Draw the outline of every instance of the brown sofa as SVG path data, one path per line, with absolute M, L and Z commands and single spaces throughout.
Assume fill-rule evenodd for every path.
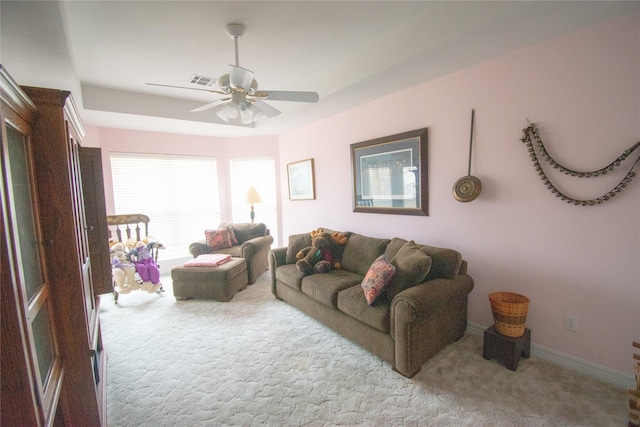
M 238 245 L 222 249 L 212 250 L 205 240 L 195 242 L 190 245 L 189 250 L 194 258 L 202 254 L 215 253 L 230 254 L 234 257 L 245 258 L 247 266 L 248 283 L 253 284 L 256 280 L 268 267 L 268 254 L 274 239 L 264 223 L 222 223 L 218 228 L 232 227 L 234 231 L 235 236 L 238 241 Z
M 371 306 L 366 303 L 361 284 L 370 267 L 380 255 L 385 254 L 386 258 L 398 264 L 398 258 L 394 259 L 403 246 L 414 243 L 399 238 L 381 239 L 351 233 L 342 255 L 342 269 L 320 274 L 303 275 L 295 266 L 297 251 L 312 244 L 309 234 L 290 235 L 288 247 L 272 249 L 269 254 L 269 263 L 273 293 L 275 297 L 292 305 L 391 364 L 396 371 L 409 378 L 420 371 L 425 362 L 446 346 L 462 337 L 467 326 L 467 298 L 474 286 L 473 280 L 466 272 L 467 264 L 458 251 L 418 244 L 416 250 L 422 251 L 431 258 L 431 266 L 426 276 L 418 283 L 403 283 L 405 288 L 391 298 L 382 294 Z

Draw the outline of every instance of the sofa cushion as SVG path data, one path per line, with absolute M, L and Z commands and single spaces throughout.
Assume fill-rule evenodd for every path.
M 387 246 L 384 253 L 387 258 L 387 259 L 391 260 L 396 254 L 408 241 L 404 239 L 396 237 L 394 237 Z
M 369 268 L 378 257 L 383 254 L 387 245 L 391 241 L 388 239 L 383 239 L 375 238 L 353 233 L 349 238 L 343 252 L 342 261 L 342 269 L 365 276 Z
M 296 254 L 305 247 L 312 246 L 310 233 L 305 233 L 303 234 L 297 234 L 289 236 L 289 242 L 286 253 L 285 260 L 286 264 L 295 264 L 297 261 Z
M 421 250 L 431 257 L 433 262 L 431 269 L 425 280 L 431 280 L 439 278 L 452 279 L 458 274 L 459 274 L 462 263 L 462 256 L 458 251 L 451 249 L 434 247 L 426 245 L 422 245 Z
M 219 228 L 232 227 L 237 241 L 239 245 L 247 241 L 257 237 L 265 236 L 267 231 L 266 224 L 262 223 L 224 223 L 219 226 Z
M 382 293 L 392 279 L 396 270 L 396 267 L 388 261 L 384 254 L 378 257 L 370 267 L 361 284 L 367 304 L 371 305 Z
M 276 269 L 276 279 L 281 282 L 287 286 L 300 291 L 302 279 L 304 278 L 305 274 L 299 271 L 294 264 L 287 264 L 280 266 Z
M 337 308 L 337 297 L 338 293 L 350 287 L 360 284 L 363 278 L 362 276 L 345 270 L 333 270 L 327 273 L 309 275 L 302 279 L 301 290 L 306 295 L 323 304 L 333 308 Z
M 424 280 L 425 281 L 441 278 L 451 279 L 460 273 L 462 262 L 462 257 L 460 253 L 452 249 L 442 248 L 417 244 L 423 252 L 432 258 L 432 265 L 428 275 Z M 407 243 L 407 240 L 400 238 L 393 238 L 385 250 L 386 257 L 391 260 L 402 246 Z
M 422 282 L 429 272 L 432 265 L 432 259 L 421 250 L 420 246 L 413 241 L 409 241 L 402 246 L 391 260 L 391 262 L 396 268 L 395 274 L 386 288 L 385 293 L 388 299 L 391 300 L 399 293 Z
M 220 249 L 229 248 L 233 245 L 230 230 L 227 228 L 220 229 L 211 229 L 205 230 L 205 237 L 207 244 L 211 250 L 216 250 Z
M 228 248 L 223 248 L 215 250 L 212 250 L 211 253 L 222 254 L 228 254 L 232 256 L 233 257 L 243 257 L 241 247 L 240 245 L 236 245 Z
M 386 333 L 389 333 L 390 317 L 390 302 L 384 298 L 380 298 L 371 306 L 367 304 L 363 289 L 359 286 L 354 286 L 342 291 L 338 295 L 337 305 L 339 310 L 352 317 L 376 329 Z

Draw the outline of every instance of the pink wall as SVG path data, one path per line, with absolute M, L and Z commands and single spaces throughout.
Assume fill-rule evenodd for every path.
M 138 131 L 87 126 L 87 135 L 82 144 L 88 146 L 101 147 L 102 153 L 107 210 L 108 214 L 115 213 L 111 172 L 110 152 L 124 152 L 208 156 L 215 157 L 217 161 L 218 181 L 221 189 L 220 193 L 221 221 L 230 221 L 232 216 L 229 195 L 230 190 L 229 175 L 229 159 L 233 157 L 254 156 L 274 156 L 277 164 L 279 160 L 277 136 L 250 137 L 240 138 L 223 138 Z M 279 180 L 280 176 L 275 177 Z
M 322 226 L 382 237 L 397 236 L 432 245 L 458 249 L 469 262 L 469 272 L 477 283 L 470 297 L 469 321 L 486 327 L 493 323 L 487 295 L 494 291 L 504 290 L 522 293 L 531 299 L 528 321 L 534 344 L 630 375 L 633 367 L 631 341 L 640 341 L 640 202 L 640 177 L 612 201 L 596 207 L 578 207 L 561 202 L 543 186 L 520 139 L 528 118 L 539 125 L 544 143 L 557 160 L 575 169 L 594 170 L 607 164 L 640 139 L 640 15 L 636 15 L 519 50 L 499 58 L 438 79 L 280 136 L 281 187 L 287 189 L 285 166 L 288 162 L 314 157 L 317 199 L 313 201 L 282 201 L 283 233 L 285 237 Z M 429 126 L 429 217 L 352 213 L 351 143 Z M 580 198 L 596 198 L 616 186 L 637 156 L 636 152 L 614 176 L 586 179 L 549 176 L 565 193 Z M 480 177 L 484 188 L 479 198 L 470 203 L 458 203 L 452 196 L 453 183 L 467 173 L 470 117 L 472 107 L 476 112 L 472 175 Z M 564 314 L 572 314 L 578 317 L 578 332 L 564 330 Z

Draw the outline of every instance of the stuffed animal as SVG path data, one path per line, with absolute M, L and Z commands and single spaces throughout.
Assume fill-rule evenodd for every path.
M 130 250 L 135 248 L 135 246 L 137 242 L 135 238 L 133 237 L 129 237 L 124 244 L 126 248 Z
M 165 249 L 165 246 L 161 243 L 157 241 L 154 237 L 150 236 L 146 236 L 146 237 L 142 239 L 142 242 L 146 244 L 149 249 L 151 250 L 155 248 L 160 249 Z
M 112 275 L 116 285 L 116 292 L 123 294 L 129 293 L 132 290 L 136 290 L 140 288 L 138 281 L 135 278 L 136 269 L 133 263 L 130 262 L 126 253 L 124 245 L 120 242 L 117 242 L 112 245 L 110 249 L 112 271 Z
M 345 247 L 348 240 L 349 234 L 344 232 L 335 232 L 331 234 L 332 241 L 332 245 L 333 263 L 332 268 L 337 269 L 341 269 L 341 262 Z
M 317 272 L 329 272 L 333 260 L 332 245 L 332 238 L 330 234 L 322 229 L 318 229 L 310 232 L 312 242 L 312 246 L 306 247 L 299 251 L 296 255 L 297 260 L 296 266 L 299 271 L 308 274 L 313 273 L 316 266 L 320 261 L 327 261 L 329 268 L 324 263 L 319 267 Z
M 332 270 L 331 264 L 330 262 L 325 260 L 320 260 L 322 261 L 317 262 L 313 269 L 313 272 L 317 274 L 327 273 Z
M 152 256 L 150 251 L 143 241 L 138 241 L 130 252 L 130 256 L 136 270 L 142 281 L 141 289 L 150 293 L 154 293 L 161 288 L 159 268 Z

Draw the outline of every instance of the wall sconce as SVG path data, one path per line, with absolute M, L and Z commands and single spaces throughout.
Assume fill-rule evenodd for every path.
M 254 221 L 255 216 L 254 207 L 254 203 L 261 203 L 263 202 L 261 198 L 256 189 L 252 186 L 248 189 L 246 199 L 246 203 L 251 205 L 250 211 L 250 215 L 251 223 L 255 222 Z

